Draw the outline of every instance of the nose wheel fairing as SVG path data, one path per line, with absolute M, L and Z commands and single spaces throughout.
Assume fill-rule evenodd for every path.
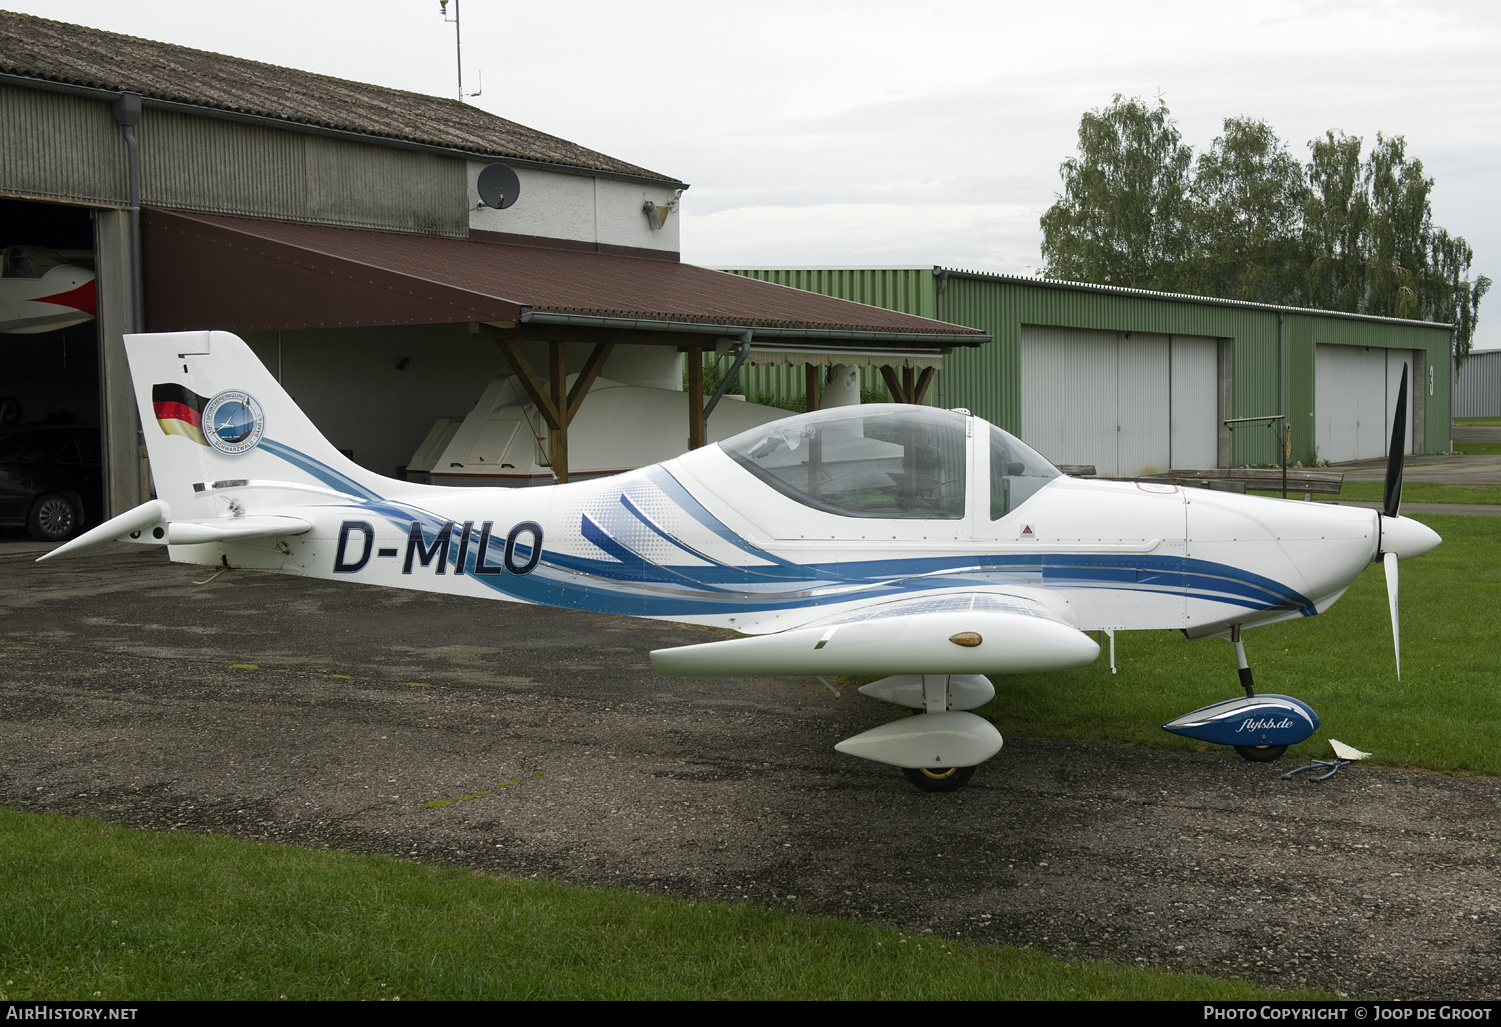
M 1320 722 L 1317 713 L 1305 703 L 1293 697 L 1275 694 L 1262 694 L 1231 699 L 1188 713 L 1164 724 L 1163 729 L 1172 733 L 1216 744 L 1265 750 L 1269 747 L 1294 745 L 1305 740 L 1317 730 Z

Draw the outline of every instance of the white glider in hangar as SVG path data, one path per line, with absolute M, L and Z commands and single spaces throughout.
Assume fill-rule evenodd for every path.
M 1073 480 L 1008 433 L 964 412 L 891 404 L 843 407 L 787 418 L 649 467 L 594 481 L 521 490 L 421 485 L 378 476 L 346 459 L 326 440 L 239 338 L 223 331 L 126 336 L 126 344 L 158 496 L 48 553 L 47 559 L 120 539 L 169 545 L 172 559 L 730 628 L 745 637 L 655 651 L 651 662 L 665 675 L 883 675 L 861 690 L 919 712 L 840 742 L 841 751 L 901 768 L 921 789 L 956 789 L 1003 744 L 994 725 L 972 712 L 996 694 L 987 675 L 1073 669 L 1099 656 L 1094 630 L 1180 629 L 1191 637 L 1225 634 L 1235 642 L 1244 694 L 1165 724 L 1167 729 L 1233 746 L 1250 760 L 1272 759 L 1318 727 L 1314 711 L 1292 697 L 1256 694 L 1241 639 L 1241 629 L 1323 613 L 1370 562 L 1384 563 L 1397 636 L 1397 560 L 1422 554 L 1441 542 L 1432 529 L 1398 514 L 1406 398 L 1398 401 L 1383 511 L 1242 496 L 1159 484 Z

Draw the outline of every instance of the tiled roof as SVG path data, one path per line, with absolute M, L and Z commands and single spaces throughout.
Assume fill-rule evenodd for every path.
M 104 90 L 137 92 L 149 98 L 484 155 L 516 159 L 670 182 L 677 180 L 499 117 L 458 101 L 371 85 L 12 12 L 0 11 L 0 72 Z

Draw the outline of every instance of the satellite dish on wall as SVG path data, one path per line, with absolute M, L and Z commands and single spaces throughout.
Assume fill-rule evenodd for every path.
M 487 206 L 498 209 L 505 209 L 514 204 L 519 196 L 520 186 L 518 177 L 513 169 L 504 164 L 496 163 L 486 167 L 480 172 L 477 183 L 477 188 L 480 199 Z

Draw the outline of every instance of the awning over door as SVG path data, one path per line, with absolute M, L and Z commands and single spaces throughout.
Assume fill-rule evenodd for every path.
M 749 328 L 761 340 L 818 340 L 820 346 L 874 349 L 979 345 L 990 338 L 976 330 L 679 263 L 675 259 L 598 253 L 558 247 L 455 239 L 157 209 L 143 211 L 147 325 L 151 331 L 218 329 L 244 331 L 472 322 L 516 322 L 682 334 L 739 335 Z
M 494 338 L 549 426 L 554 474 L 567 481 L 567 427 L 614 345 L 666 345 L 687 353 L 690 448 L 703 444 L 706 418 L 719 396 L 704 403 L 703 350 L 734 348 L 738 362 L 753 358 L 806 365 L 808 409 L 818 409 L 820 368 L 827 364 L 877 365 L 897 402 L 920 403 L 944 355 L 955 346 L 974 346 L 990 341 L 985 332 L 680 263 L 669 255 L 620 255 L 580 244 L 456 239 L 158 209 L 143 211 L 143 253 L 148 331 L 208 330 L 253 331 L 469 323 L 474 333 Z M 517 344 L 529 341 L 548 344 L 548 365 L 543 375 L 531 367 Z M 567 368 L 567 342 L 591 343 L 593 349 L 583 368 Z M 563 389 L 570 370 L 579 372 L 572 390 Z

